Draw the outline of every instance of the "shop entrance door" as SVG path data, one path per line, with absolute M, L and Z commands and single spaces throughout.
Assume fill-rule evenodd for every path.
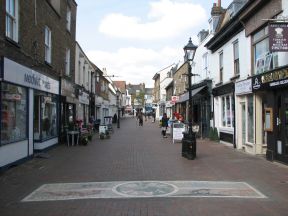
M 278 133 L 278 135 L 276 141 L 276 155 L 277 159 L 286 163 L 288 163 L 288 93 L 287 91 L 284 91 L 277 93 L 277 102 L 276 100 L 277 105 L 276 114 L 277 112 L 276 121 L 276 125 L 277 125 L 276 129 Z

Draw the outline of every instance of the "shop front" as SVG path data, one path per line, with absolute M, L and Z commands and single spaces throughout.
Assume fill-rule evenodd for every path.
M 236 132 L 236 148 L 243 150 L 248 153 L 253 154 L 262 154 L 263 147 L 262 142 L 259 138 L 255 142 L 255 127 L 262 127 L 256 122 L 254 117 L 256 113 L 254 108 L 256 103 L 255 98 L 252 92 L 252 78 L 244 80 L 235 83 L 235 109 L 236 117 L 235 115 L 236 123 L 237 127 L 235 128 Z
M 263 126 L 261 131 L 263 139 L 267 144 L 267 149 L 266 156 L 268 160 L 275 160 L 283 162 L 288 164 L 288 67 L 286 66 L 258 75 L 254 76 L 252 79 L 252 89 L 255 94 L 256 98 L 260 101 L 261 107 L 255 112 L 261 112 L 261 116 L 256 117 L 256 121 L 260 121 Z
M 78 98 L 79 102 L 77 108 L 77 116 L 76 118 L 79 123 L 80 123 L 80 127 L 81 126 L 85 125 L 84 126 L 88 125 L 89 121 L 89 94 L 86 92 L 83 91 L 79 93 Z
M 2 58 L 1 61 L 2 71 L 3 69 L 1 84 L 1 122 L 0 163 L 0 167 L 6 166 L 29 157 L 32 156 L 35 151 L 44 149 L 58 143 L 58 129 L 59 89 L 59 82 L 56 80 L 46 76 L 27 67 L 19 64 L 7 58 Z
M 226 143 L 235 145 L 235 139 L 234 141 L 235 135 L 234 136 L 235 114 L 235 107 L 234 88 L 234 84 L 233 82 L 229 82 L 229 83 L 218 86 L 214 88 L 213 88 L 212 92 L 214 99 L 214 105 L 213 103 L 214 109 L 214 125 L 218 130 L 220 141 Z
M 65 139 L 67 130 L 72 130 L 76 120 L 76 105 L 78 102 L 75 95 L 75 89 L 74 84 L 70 81 L 62 78 L 61 81 L 61 115 L 60 130 L 62 139 Z

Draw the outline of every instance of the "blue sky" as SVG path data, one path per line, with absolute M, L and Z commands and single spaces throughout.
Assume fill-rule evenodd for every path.
M 219 0 L 90 0 L 76 1 L 78 5 L 77 12 L 77 30 L 76 39 L 90 60 L 97 65 L 100 69 L 106 68 L 108 74 L 117 76 L 113 80 L 125 80 L 127 83 L 138 84 L 145 81 L 146 87 L 153 87 L 153 76 L 160 70 L 183 59 L 183 46 L 187 44 L 189 37 L 192 37 L 193 42 L 197 44 L 196 36 L 201 29 L 208 29 L 208 21 L 213 3 Z M 222 0 L 220 4 L 225 8 L 230 4 L 232 0 Z

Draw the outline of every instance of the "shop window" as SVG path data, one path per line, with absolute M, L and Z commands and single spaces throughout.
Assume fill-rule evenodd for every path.
M 18 42 L 18 0 L 6 0 L 6 37 L 7 37 L 16 42 Z
M 253 96 L 251 95 L 252 96 L 248 96 L 247 101 L 247 128 L 248 142 L 250 143 L 254 143 L 254 115 L 253 111 L 254 109 L 253 100 Z
M 44 140 L 55 137 L 58 135 L 57 112 L 57 96 L 51 94 L 35 91 L 34 100 L 34 139 L 37 140 Z
M 3 83 L 1 85 L 1 96 L 2 100 L 1 105 L 1 145 L 27 139 L 27 89 L 14 85 Z
M 222 108 L 221 110 L 222 124 L 223 127 L 234 127 L 234 109 L 233 111 L 234 103 L 235 103 L 233 97 L 230 95 L 226 95 L 228 96 L 223 96 L 221 100 L 221 104 Z

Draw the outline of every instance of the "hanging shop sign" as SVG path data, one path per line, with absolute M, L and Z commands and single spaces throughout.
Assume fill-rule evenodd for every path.
M 85 92 L 83 92 L 80 94 L 79 95 L 78 99 L 80 103 L 84 104 L 89 105 L 89 94 Z
M 288 68 L 284 68 L 282 69 L 273 71 L 258 75 L 253 77 L 252 80 L 252 90 L 254 91 L 266 89 L 283 87 L 288 85 Z
M 271 52 L 287 52 L 288 50 L 288 23 L 283 23 L 277 22 L 279 23 L 270 23 L 269 26 L 269 47 Z
M 179 101 L 179 96 L 171 96 L 171 100 L 172 102 L 176 102 Z
M 55 94 L 59 94 L 59 81 L 53 79 L 31 69 L 25 66 L 19 64 L 9 59 L 5 58 L 4 59 L 4 71 L 3 78 L 4 80 L 12 83 L 17 84 L 35 89 Z

